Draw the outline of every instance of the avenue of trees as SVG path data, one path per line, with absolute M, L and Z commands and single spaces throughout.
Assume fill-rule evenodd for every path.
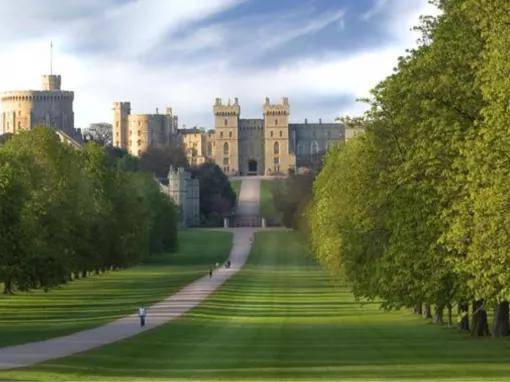
M 152 252 L 175 250 L 177 245 L 177 210 L 170 198 L 160 192 L 159 187 L 151 175 L 122 169 L 121 159 L 94 143 L 86 144 L 82 150 L 76 150 L 60 142 L 53 130 L 42 127 L 7 138 L 0 146 L 0 281 L 4 286 L 5 293 L 34 288 L 48 288 L 96 272 L 125 267 L 138 263 Z
M 443 0 L 435 2 L 442 10 L 441 16 L 423 18 L 421 26 L 422 38 L 418 47 L 400 59 L 395 72 L 375 87 L 369 100 L 371 107 L 364 120 L 366 133 L 329 153 L 323 169 L 315 181 L 313 199 L 307 211 L 311 247 L 319 260 L 327 269 L 348 281 L 357 297 L 382 300 L 386 308 L 414 307 L 415 311 L 442 323 L 444 313 L 451 324 L 457 314 L 462 330 L 471 330 L 473 335 L 509 336 L 510 259 L 510 2 L 506 0 Z M 493 326 L 489 328 L 488 315 L 493 310 Z

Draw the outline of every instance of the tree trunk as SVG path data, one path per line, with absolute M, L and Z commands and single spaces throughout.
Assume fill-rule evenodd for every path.
M 509 336 L 510 334 L 509 319 L 510 321 L 509 315 L 510 317 L 509 310 L 509 302 L 503 302 L 495 306 L 494 312 L 493 333 L 493 337 Z
M 488 323 L 487 314 L 484 308 L 484 300 L 479 300 L 472 303 L 473 304 L 472 327 L 471 336 L 490 336 L 490 332 L 489 330 Z
M 467 303 L 459 303 L 459 307 L 458 305 L 459 310 L 460 320 L 459 325 L 459 329 L 463 331 L 468 331 L 470 330 L 469 321 L 469 307 Z
M 448 327 L 452 327 L 453 326 L 452 309 L 452 305 L 450 304 L 447 305 L 448 315 Z
M 84 270 L 82 272 L 82 278 L 86 278 L 87 276 L 87 272 L 88 271 Z
M 436 305 L 434 315 L 433 322 L 437 324 L 442 324 L 444 323 L 443 316 L 444 306 L 440 305 Z
M 414 306 L 414 313 L 421 316 L 423 312 L 422 309 L 422 305 L 423 304 L 419 303 Z
M 424 318 L 427 319 L 432 319 L 431 305 L 429 304 L 425 304 L 424 309 Z

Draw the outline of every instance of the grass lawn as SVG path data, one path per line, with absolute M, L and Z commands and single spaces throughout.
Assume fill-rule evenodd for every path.
M 131 268 L 73 281 L 66 285 L 53 289 L 46 293 L 40 290 L 29 292 L 19 292 L 11 296 L 0 295 L 0 346 L 23 343 L 71 333 L 86 328 L 93 327 L 134 312 L 141 303 L 148 304 L 161 300 L 207 272 L 210 266 L 216 262 L 223 262 L 231 248 L 231 233 L 222 232 L 190 230 L 179 232 L 180 249 L 177 253 L 156 255 L 147 260 L 144 264 Z
M 272 180 L 262 180 L 260 187 L 260 211 L 261 215 L 267 219 L 269 224 L 277 225 L 281 225 L 281 213 L 278 211 L 276 209 L 273 202 L 273 197 L 271 192 Z
M 234 191 L 236 195 L 237 201 L 239 200 L 240 191 L 241 185 L 241 180 L 230 180 L 230 182 L 231 186 Z
M 258 233 L 248 265 L 200 306 L 190 312 L 183 318 L 141 335 L 80 355 L 43 364 L 35 368 L 0 373 L 0 379 L 27 380 L 169 380 L 242 380 L 263 381 L 286 380 L 313 381 L 451 381 L 508 381 L 510 374 L 510 344 L 509 340 L 474 339 L 447 328 L 429 324 L 407 312 L 383 312 L 374 304 L 359 305 L 345 287 L 334 286 L 326 275 L 308 258 L 298 236 L 292 232 Z

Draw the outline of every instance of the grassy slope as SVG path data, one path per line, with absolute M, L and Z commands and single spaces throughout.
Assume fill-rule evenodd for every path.
M 180 250 L 176 253 L 153 256 L 145 264 L 132 268 L 74 281 L 64 286 L 51 290 L 47 293 L 36 291 L 28 293 L 18 293 L 12 296 L 0 296 L 0 346 L 4 346 L 37 340 L 70 333 L 82 329 L 98 325 L 135 311 L 142 302 L 146 304 L 158 301 L 207 272 L 208 268 L 217 261 L 222 262 L 227 256 L 231 246 L 231 234 L 224 232 L 202 231 L 184 231 L 180 233 Z
M 262 180 L 260 188 L 260 214 L 274 224 L 281 224 L 281 212 L 277 211 L 274 205 L 271 190 L 271 186 L 273 181 L 269 180 Z
M 473 339 L 450 329 L 435 326 L 404 312 L 381 312 L 375 304 L 359 305 L 345 288 L 335 288 L 310 258 L 306 258 L 298 237 L 292 232 L 258 234 L 248 266 L 202 305 L 180 320 L 147 333 L 95 351 L 21 371 L 0 373 L 0 379 L 61 380 L 95 379 L 100 380 L 174 380 L 178 379 L 197 380 L 319 380 L 370 381 L 507 380 L 510 373 L 510 344 L 507 340 Z

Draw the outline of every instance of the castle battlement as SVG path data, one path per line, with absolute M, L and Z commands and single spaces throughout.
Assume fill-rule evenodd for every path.
M 232 104 L 229 98 L 228 103 L 224 105 L 221 98 L 216 98 L 215 103 L 213 107 L 214 114 L 217 116 L 236 116 L 240 115 L 240 107 L 239 102 L 237 96 Z
M 266 115 L 289 115 L 289 106 L 288 99 L 287 97 L 283 97 L 280 104 L 272 104 L 271 105 L 270 100 L 267 96 L 264 104 L 263 107 L 263 114 Z

